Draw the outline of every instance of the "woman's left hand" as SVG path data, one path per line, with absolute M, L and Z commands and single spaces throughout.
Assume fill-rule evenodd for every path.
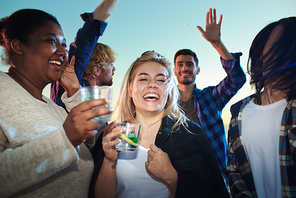
M 66 92 L 68 96 L 69 97 L 70 97 L 76 93 L 78 91 L 80 87 L 79 82 L 76 75 L 74 68 L 75 58 L 75 56 L 73 56 L 70 62 L 70 64 L 67 62 L 62 71 L 62 75 L 59 81 L 60 84 L 62 85 Z
M 150 149 L 148 152 L 148 159 L 145 163 L 147 169 L 153 176 L 166 182 L 170 187 L 171 184 L 174 188 L 176 186 L 178 178 L 177 172 L 176 171 L 172 165 L 170 160 L 168 154 L 162 151 L 163 150 L 154 145 L 150 145 Z

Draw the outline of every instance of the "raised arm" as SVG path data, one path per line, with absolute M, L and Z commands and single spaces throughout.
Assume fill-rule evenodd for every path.
M 210 8 L 206 16 L 206 23 L 205 32 L 202 27 L 198 26 L 197 27 L 201 33 L 204 38 L 212 44 L 212 45 L 217 51 L 224 60 L 234 60 L 234 58 L 232 54 L 230 53 L 229 52 L 223 43 L 221 39 L 221 31 L 222 15 L 220 15 L 220 18 L 218 24 L 216 21 L 216 11 L 214 8 L 212 14 L 212 8 Z
M 95 19 L 107 22 L 116 5 L 118 1 L 119 0 L 105 0 L 94 10 L 93 15 L 93 19 Z
M 105 0 L 97 7 L 96 7 L 93 13 L 85 13 L 81 15 L 82 18 L 85 22 L 82 28 L 79 29 L 76 36 L 75 41 L 71 43 L 69 51 L 69 57 L 76 56 L 75 65 L 75 72 L 77 76 L 79 82 L 83 87 L 90 84 L 86 81 L 82 82 L 82 78 L 85 70 L 89 62 L 90 57 L 95 46 L 98 41 L 99 37 L 103 35 L 104 32 L 107 25 L 107 21 L 114 9 L 118 1 L 119 0 Z M 66 109 L 63 102 L 61 101 L 61 97 L 65 90 L 58 82 L 51 83 L 51 99 L 56 103 L 61 106 L 62 106 Z
M 102 36 L 107 26 L 107 22 L 116 5 L 119 0 L 105 0 L 91 13 L 85 13 L 81 15 L 82 19 L 86 22 L 85 23 L 82 28 L 78 30 L 75 40 L 70 46 L 69 53 L 69 57 L 75 55 L 76 59 L 75 64 L 75 72 L 80 83 L 83 87 L 90 84 L 86 81 L 82 81 L 83 74 L 86 68 L 89 63 L 89 60 L 94 49 L 97 43 L 100 36 Z

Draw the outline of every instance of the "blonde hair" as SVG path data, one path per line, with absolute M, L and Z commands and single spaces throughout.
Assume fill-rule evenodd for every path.
M 107 66 L 108 62 L 108 61 L 112 63 L 115 62 L 115 52 L 108 46 L 101 43 L 97 43 L 92 53 L 90 58 L 89 63 L 86 68 L 82 78 L 82 80 L 90 81 L 88 80 L 94 79 L 94 74 L 93 70 L 94 68 L 103 69 L 106 64 Z
M 129 92 L 129 88 L 131 84 L 134 80 L 136 75 L 135 72 L 138 67 L 144 63 L 149 62 L 154 62 L 159 63 L 166 68 L 168 73 L 168 77 L 165 83 L 166 83 L 167 87 L 166 91 L 168 96 L 164 111 L 164 116 L 162 117 L 168 116 L 171 118 L 177 120 L 172 128 L 171 133 L 178 126 L 181 124 L 186 128 L 187 124 L 187 118 L 181 109 L 178 104 L 179 91 L 173 78 L 173 72 L 170 66 L 171 64 L 166 58 L 158 54 L 153 51 L 148 51 L 144 53 L 132 63 L 124 77 L 121 89 L 118 105 L 119 112 L 119 116 L 121 121 L 135 122 L 136 112 L 135 106 L 130 96 Z

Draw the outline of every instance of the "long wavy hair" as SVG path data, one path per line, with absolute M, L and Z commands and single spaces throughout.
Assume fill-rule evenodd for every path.
M 281 19 L 268 25 L 259 32 L 253 41 L 249 53 L 248 68 L 248 72 L 251 76 L 251 80 L 250 82 L 251 86 L 255 87 L 256 92 L 255 101 L 257 104 L 261 104 L 260 94 L 264 88 L 268 86 L 273 90 L 279 90 L 284 91 L 287 95 L 287 102 L 296 98 L 296 17 L 290 17 Z M 269 51 L 263 56 L 263 51 L 269 37 L 271 33 L 277 25 L 282 28 L 277 41 L 273 43 Z
M 140 56 L 142 57 L 137 58 L 132 64 L 129 68 L 124 78 L 121 89 L 118 105 L 120 120 L 122 121 L 135 122 L 136 112 L 136 108 L 129 94 L 129 89 L 135 78 L 135 72 L 140 65 L 147 62 L 155 62 L 160 64 L 166 68 L 168 73 L 168 77 L 165 83 L 167 87 L 166 91 L 168 96 L 164 111 L 164 116 L 162 117 L 168 116 L 176 121 L 171 131 L 173 131 L 177 126 L 182 125 L 186 128 L 187 124 L 187 119 L 183 112 L 180 108 L 178 104 L 179 92 L 175 82 L 173 78 L 173 73 L 171 68 L 170 63 L 166 58 L 159 54 L 152 51 L 147 51 Z

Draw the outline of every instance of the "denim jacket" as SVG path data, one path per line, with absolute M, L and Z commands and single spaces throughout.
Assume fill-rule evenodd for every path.
M 176 170 L 178 174 L 178 182 L 175 197 L 200 197 L 204 198 L 215 197 L 229 197 L 229 195 L 212 148 L 203 131 L 197 124 L 191 121 L 188 121 L 188 131 L 182 126 L 177 127 L 172 133 L 171 129 L 175 122 L 175 121 L 167 116 L 162 119 L 162 123 L 155 141 L 155 145 L 167 153 L 173 166 Z M 90 197 L 93 197 L 95 183 L 104 158 L 104 153 L 102 149 L 102 137 L 101 135 L 93 148 L 92 147 L 92 152 L 95 164 L 95 168 L 90 187 Z

